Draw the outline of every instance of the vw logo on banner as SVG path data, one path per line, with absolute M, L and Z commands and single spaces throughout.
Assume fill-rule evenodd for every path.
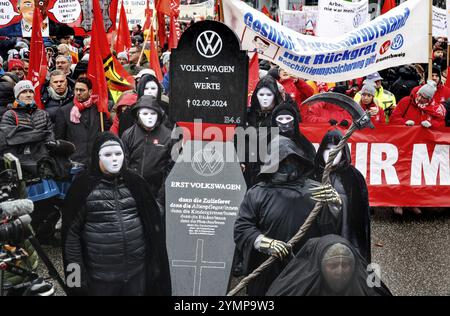
M 221 51 L 223 47 L 223 43 L 221 38 L 216 32 L 212 31 L 206 31 L 202 33 L 197 39 L 196 46 L 199 54 L 206 58 L 212 58 L 217 56 Z

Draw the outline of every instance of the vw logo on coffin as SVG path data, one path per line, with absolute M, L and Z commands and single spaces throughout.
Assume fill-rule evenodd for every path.
M 223 47 L 223 43 L 221 38 L 216 32 L 212 31 L 206 31 L 201 33 L 197 40 L 196 44 L 199 54 L 206 58 L 212 58 L 217 56 L 221 51 Z

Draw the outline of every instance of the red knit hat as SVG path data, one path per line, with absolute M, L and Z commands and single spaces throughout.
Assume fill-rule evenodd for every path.
M 18 59 L 11 59 L 8 63 L 8 68 L 10 72 L 13 68 L 22 68 L 20 69 L 24 70 L 25 66 L 23 61 Z

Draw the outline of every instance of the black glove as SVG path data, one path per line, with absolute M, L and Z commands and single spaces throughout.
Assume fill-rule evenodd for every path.
M 338 124 L 342 127 L 348 127 L 350 125 L 348 121 L 344 119 L 345 120 L 343 120 Z
M 334 119 L 331 119 L 327 122 L 329 122 L 331 126 L 333 126 L 337 125 L 338 121 Z

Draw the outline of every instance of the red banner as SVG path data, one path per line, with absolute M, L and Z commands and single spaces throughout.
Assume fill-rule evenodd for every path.
M 349 142 L 353 165 L 365 176 L 369 190 L 370 206 L 385 206 L 450 207 L 450 128 L 445 128 L 439 131 L 426 129 L 422 127 L 384 126 L 372 130 L 368 129 L 354 133 Z M 329 124 L 301 124 L 301 132 L 318 147 L 323 137 L 330 128 Z

